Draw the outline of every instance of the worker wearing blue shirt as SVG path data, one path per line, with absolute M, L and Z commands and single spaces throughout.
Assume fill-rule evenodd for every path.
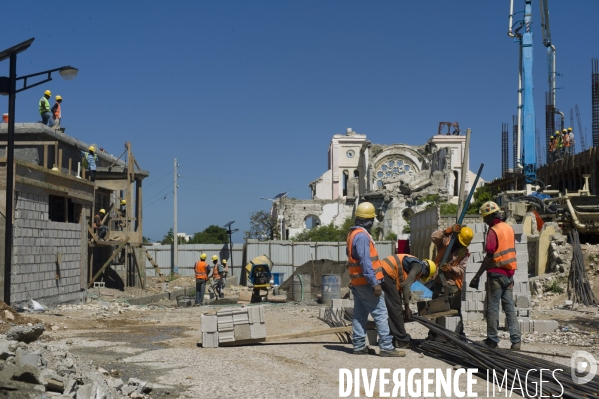
M 388 316 L 381 284 L 383 277 L 382 268 L 375 245 L 369 232 L 374 222 L 375 214 L 374 206 L 368 202 L 363 202 L 357 207 L 355 224 L 351 229 L 347 239 L 348 270 L 350 279 L 351 289 L 354 296 L 354 308 L 352 324 L 353 330 L 353 353 L 357 355 L 369 354 L 366 344 L 366 326 L 369 313 L 373 316 L 379 336 L 378 342 L 380 350 L 380 357 L 398 357 L 405 356 L 405 352 L 396 350 L 393 345 L 388 322 Z

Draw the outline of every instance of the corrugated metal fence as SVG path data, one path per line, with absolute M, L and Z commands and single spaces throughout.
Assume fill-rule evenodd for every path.
M 220 259 L 228 259 L 229 265 L 233 264 L 233 272 L 238 278 L 241 274 L 240 267 L 245 265 L 256 256 L 267 255 L 275 264 L 273 272 L 285 273 L 284 280 L 292 275 L 295 268 L 302 265 L 311 260 L 318 260 L 325 259 L 335 261 L 346 261 L 346 242 L 307 242 L 247 240 L 246 244 L 233 244 L 232 253 L 232 259 L 227 245 L 201 244 L 187 244 L 178 246 L 179 252 L 178 266 L 179 274 L 192 277 L 194 265 L 202 252 L 206 253 L 209 261 L 212 255 L 218 255 Z M 145 248 L 154 259 L 164 274 L 169 274 L 171 270 L 172 258 L 172 245 L 158 245 Z M 379 257 L 383 258 L 395 253 L 396 243 L 392 241 L 376 242 Z M 146 260 L 146 276 L 155 276 L 154 269 L 148 260 Z

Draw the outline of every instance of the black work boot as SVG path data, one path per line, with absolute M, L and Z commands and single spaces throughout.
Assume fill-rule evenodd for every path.
M 355 355 L 365 355 L 369 354 L 369 350 L 368 346 L 365 346 L 365 347 L 359 350 L 355 350 L 354 348 L 353 353 Z
M 494 341 L 488 338 L 486 338 L 486 339 L 482 341 L 482 344 L 486 345 L 488 348 L 495 349 L 498 347 L 498 344 Z
M 384 350 L 380 350 L 379 356 L 384 357 L 405 357 L 406 355 L 407 354 L 403 351 L 399 351 L 395 349 L 388 351 Z

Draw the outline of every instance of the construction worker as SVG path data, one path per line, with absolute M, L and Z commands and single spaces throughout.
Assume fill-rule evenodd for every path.
M 549 162 L 551 162 L 555 159 L 556 141 L 554 135 L 550 136 L 549 145 L 549 149 L 550 153 L 549 155 L 550 157 Z
M 96 165 L 97 157 L 95 153 L 95 147 L 90 145 L 87 152 L 81 150 L 81 154 L 83 159 L 82 163 L 84 168 L 87 168 L 90 177 L 90 181 L 95 182 Z
M 568 129 L 568 134 L 570 145 L 570 149 L 571 153 L 574 153 L 575 148 L 574 145 L 575 144 L 574 137 L 573 129 L 570 126 Z
M 221 279 L 222 283 L 221 284 L 224 290 L 226 283 L 226 279 L 228 275 L 229 269 L 228 265 L 227 264 L 227 259 L 223 259 L 222 262 L 222 268 Z
M 405 322 L 410 320 L 411 312 L 409 305 L 411 294 L 411 285 L 418 279 L 422 277 L 427 281 L 435 274 L 436 266 L 434 262 L 426 259 L 422 261 L 413 256 L 405 254 L 396 254 L 383 259 L 381 262 L 384 277 L 381 283 L 389 318 L 389 326 L 393 339 L 393 343 L 396 348 L 405 348 L 409 346 L 411 338 L 405 331 Z M 402 301 L 404 306 L 402 311 Z
M 569 135 L 567 129 L 563 129 L 562 132 L 563 141 L 564 149 L 564 153 L 567 155 L 571 154 L 570 153 L 570 140 Z
M 461 311 L 461 297 L 463 284 L 463 280 L 470 255 L 468 248 L 474 235 L 473 230 L 467 226 L 461 227 L 458 223 L 453 226 L 433 232 L 431 236 L 432 241 L 438 251 L 435 259 L 435 263 L 440 264 L 448 248 L 451 238 L 454 233 L 458 235 L 451 248 L 446 263 L 439 265 L 440 270 L 434 281 L 432 299 L 438 299 L 446 290 L 450 298 L 450 308 L 457 310 L 460 318 L 459 329 L 458 333 L 464 336 L 463 327 L 463 321 Z M 436 337 L 435 333 L 429 332 L 429 339 L 434 340 Z M 445 284 L 441 277 L 442 275 L 445 279 Z
M 380 350 L 380 356 L 387 357 L 405 357 L 405 352 L 396 350 L 393 345 L 389 329 L 387 309 L 385 303 L 381 283 L 384 277 L 380 260 L 373 240 L 370 234 L 370 230 L 373 226 L 375 215 L 375 208 L 370 202 L 361 202 L 357 208 L 355 222 L 347 237 L 347 253 L 348 261 L 347 266 L 350 279 L 350 285 L 354 298 L 354 307 L 352 324 L 353 330 L 353 353 L 357 355 L 369 354 L 366 344 L 366 331 L 368 315 L 373 315 L 379 337 L 378 343 Z
M 105 209 L 100 209 L 98 215 L 97 213 L 94 217 L 94 228 L 97 232 L 98 238 L 102 239 L 106 236 L 108 229 L 108 227 L 103 224 L 103 220 L 106 213 Z
M 209 277 L 212 277 L 213 281 L 213 285 L 215 290 L 215 295 L 218 295 L 219 299 L 224 297 L 222 281 L 222 274 L 224 271 L 222 266 L 218 262 L 219 259 L 217 255 L 212 255 L 212 265 L 210 268 L 210 272 Z
M 52 116 L 50 105 L 48 100 L 51 96 L 51 90 L 46 90 L 43 97 L 39 100 L 39 112 L 42 119 L 41 123 L 48 126 L 52 126 L 54 122 Z
M 521 350 L 521 334 L 515 309 L 513 295 L 514 275 L 517 269 L 517 262 L 515 246 L 515 237 L 513 229 L 501 219 L 499 206 L 494 202 L 488 201 L 481 206 L 479 210 L 484 222 L 490 227 L 487 234 L 485 248 L 486 255 L 479 270 L 470 283 L 470 287 L 477 289 L 481 274 L 487 271 L 487 338 L 482 342 L 491 348 L 497 348 L 499 341 L 497 330 L 499 323 L 499 308 L 501 304 L 505 313 L 510 334 L 511 350 Z
M 125 230 L 124 229 L 126 225 L 126 199 L 125 201 L 124 199 L 120 201 L 120 204 L 119 215 L 122 220 L 119 221 L 119 226 L 121 230 Z
M 202 306 L 206 287 L 206 283 L 208 279 L 209 271 L 209 266 L 206 260 L 207 255 L 203 252 L 200 256 L 200 261 L 197 261 L 194 266 L 194 269 L 196 281 L 196 292 L 195 305 Z
M 555 136 L 556 134 L 556 153 L 557 157 L 561 157 L 561 156 L 563 153 L 563 138 L 560 131 L 556 131 Z
M 61 118 L 61 107 L 62 97 L 58 94 L 55 98 L 56 101 L 51 110 L 52 111 L 53 119 L 53 127 L 54 129 L 58 129 L 60 128 Z

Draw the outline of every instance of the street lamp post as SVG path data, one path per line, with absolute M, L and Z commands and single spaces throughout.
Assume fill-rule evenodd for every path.
M 223 226 L 229 230 L 227 230 L 229 237 L 229 251 L 231 258 L 230 266 L 231 270 L 231 275 L 234 275 L 233 262 L 233 257 L 232 238 L 232 234 L 240 230 L 236 229 L 232 231 L 231 226 L 235 221 L 232 221 Z M 240 278 L 241 280 L 241 275 Z
M 15 105 L 16 93 L 26 90 L 52 80 L 51 76 L 52 72 L 59 72 L 62 77 L 67 80 L 71 80 L 75 78 L 78 72 L 78 69 L 68 66 L 49 70 L 20 77 L 16 77 L 16 60 L 17 54 L 26 50 L 34 40 L 34 37 L 3 51 L 0 54 L 0 62 L 9 59 L 10 64 L 8 77 L 0 77 L 0 95 L 9 95 L 8 110 L 7 145 L 6 155 L 7 159 L 6 198 L 5 243 L 4 276 L 4 302 L 10 305 L 11 287 L 12 260 L 13 224 L 14 181 L 13 177 L 14 171 L 14 141 L 15 119 Z M 27 79 L 47 74 L 47 79 L 28 85 Z M 17 89 L 16 84 L 18 80 L 23 80 L 23 87 Z

